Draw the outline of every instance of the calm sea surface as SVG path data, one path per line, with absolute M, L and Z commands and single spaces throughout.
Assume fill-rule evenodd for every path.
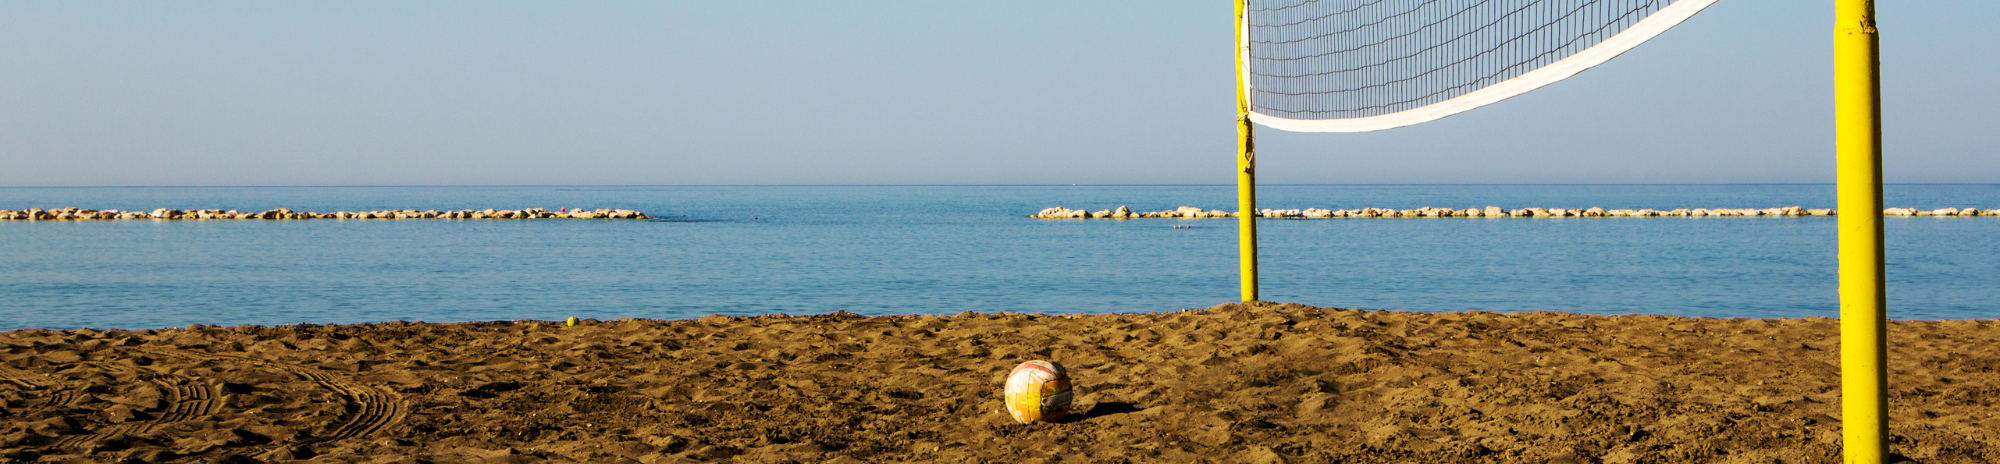
M 182 209 L 303 210 L 546 208 L 637 208 L 664 220 L 3 221 L 0 228 L 0 328 L 154 328 L 198 323 L 214 325 L 642 317 L 663 318 L 780 313 L 938 314 L 1007 311 L 1061 313 L 1152 312 L 1211 306 L 1237 299 L 1235 220 L 1037 220 L 1024 217 L 1046 207 L 1169 209 L 1183 205 L 1234 210 L 1234 186 L 262 187 L 222 188 L 0 188 L 0 208 Z M 1559 311 L 1606 314 L 1640 313 L 1722 317 L 1836 316 L 1834 218 L 1798 218 L 1406 219 L 1263 220 L 1259 222 L 1264 299 L 1327 306 L 1424 311 Z M 1260 207 L 1444 207 L 1834 207 L 1831 185 L 1383 186 L 1272 185 L 1260 187 Z M 1994 318 L 2000 310 L 2000 217 L 1887 219 L 1890 316 L 1899 319 Z M 1889 206 L 2000 208 L 2000 185 L 1891 185 L 1885 194 Z

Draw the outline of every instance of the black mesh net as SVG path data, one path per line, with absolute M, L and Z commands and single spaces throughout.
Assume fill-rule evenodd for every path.
M 1675 3 L 1698 0 L 1247 0 L 1248 75 L 1254 113 L 1298 120 L 1350 119 L 1393 114 L 1439 103 L 1514 79 L 1599 45 Z

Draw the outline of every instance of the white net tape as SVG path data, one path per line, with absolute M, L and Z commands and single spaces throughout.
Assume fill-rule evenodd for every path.
M 1531 91 L 1596 66 L 1660 34 L 1710 5 L 1716 0 L 1246 0 L 1243 50 L 1253 122 L 1282 130 L 1308 132 L 1354 132 L 1387 129 L 1439 119 Z

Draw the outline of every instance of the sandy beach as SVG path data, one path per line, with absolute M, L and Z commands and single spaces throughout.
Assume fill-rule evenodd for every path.
M 849 314 L 585 322 L 575 328 L 547 321 L 216 327 L 157 330 L 21 330 L 0 335 L 0 459 L 9 462 L 826 462 L 1831 463 L 1839 461 L 1838 323 L 1830 319 L 1717 319 L 1548 313 L 1418 313 L 1350 310 L 1259 303 L 1166 313 L 1071 316 L 1027 314 L 863 317 Z M 1978 321 L 1894 321 L 1891 328 L 1892 451 L 1921 463 L 2000 463 L 2000 322 Z M 1015 364 L 1037 358 L 1067 365 L 1078 393 L 1072 419 L 1060 424 L 1012 424 L 999 399 L 1003 377 Z

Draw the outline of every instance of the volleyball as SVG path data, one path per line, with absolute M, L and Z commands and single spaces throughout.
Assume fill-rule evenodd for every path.
M 1050 361 L 1036 360 L 1023 363 L 1013 369 L 1008 376 L 1005 386 L 1005 403 L 1012 417 L 1019 423 L 1052 422 L 1059 420 L 1065 415 L 1073 397 L 1069 377 L 1064 366 Z

